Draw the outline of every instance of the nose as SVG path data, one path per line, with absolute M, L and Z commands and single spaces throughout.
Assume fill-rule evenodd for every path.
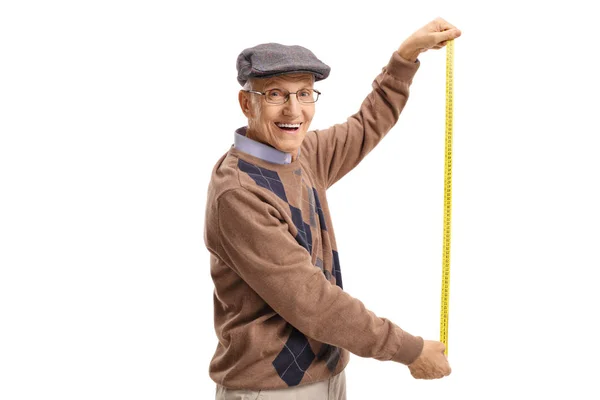
M 288 100 L 284 105 L 283 111 L 284 115 L 291 115 L 295 116 L 300 114 L 300 111 L 301 105 L 298 101 L 296 94 L 290 94 Z

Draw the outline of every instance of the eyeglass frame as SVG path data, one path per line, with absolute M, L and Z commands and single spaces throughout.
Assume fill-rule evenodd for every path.
M 282 105 L 288 102 L 292 94 L 296 95 L 296 98 L 299 104 L 312 104 L 316 103 L 318 99 L 321 94 L 321 92 L 315 89 L 309 89 L 305 88 L 295 92 L 290 92 L 284 89 L 275 88 L 267 90 L 266 92 L 261 92 L 259 91 L 242 89 L 242 91 L 250 93 L 259 94 L 265 96 L 269 91 L 274 90 L 278 90 L 288 92 L 283 103 L 273 103 L 268 101 L 266 96 L 265 101 L 269 104 Z M 317 97 L 314 101 L 308 102 L 304 102 L 299 99 L 297 93 L 303 90 L 310 90 L 317 93 Z

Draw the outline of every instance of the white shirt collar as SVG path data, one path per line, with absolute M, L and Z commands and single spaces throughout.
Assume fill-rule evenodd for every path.
M 287 164 L 291 163 L 292 159 L 291 153 L 286 153 L 265 144 L 246 137 L 247 126 L 236 129 L 234 136 L 234 147 L 240 151 L 272 163 L 281 164 Z M 298 151 L 298 155 L 300 155 L 300 148 Z

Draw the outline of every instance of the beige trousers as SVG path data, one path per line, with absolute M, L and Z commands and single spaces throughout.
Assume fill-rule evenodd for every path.
M 341 373 L 327 380 L 319 382 L 289 388 L 257 391 L 228 389 L 218 385 L 216 389 L 216 400 L 346 400 L 346 383 L 344 370 Z

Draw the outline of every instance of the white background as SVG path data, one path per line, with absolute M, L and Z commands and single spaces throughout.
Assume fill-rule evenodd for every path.
M 203 236 L 206 189 L 213 165 L 232 143 L 232 131 L 245 123 L 237 102 L 235 59 L 242 49 L 269 41 L 306 46 L 333 69 L 329 78 L 315 86 L 323 92 L 312 127 L 321 129 L 342 121 L 357 110 L 376 75 L 407 36 L 439 15 L 464 31 L 455 44 L 455 99 L 451 285 L 449 357 L 454 373 L 440 381 L 414 381 L 404 365 L 353 356 L 347 371 L 348 399 L 460 399 L 600 398 L 598 326 L 600 247 L 600 165 L 598 20 L 587 1 L 540 2 L 395 1 L 327 2 L 237 1 L 202 6 L 200 1 L 14 1 L 2 1 L 0 24 L 0 399 L 212 399 L 215 385 L 208 377 L 208 366 L 216 345 L 212 316 L 212 284 Z M 397 125 L 364 162 L 329 191 L 346 290 L 380 316 L 387 317 L 411 333 L 430 339 L 439 339 L 443 187 L 445 49 L 422 54 L 409 101 Z

